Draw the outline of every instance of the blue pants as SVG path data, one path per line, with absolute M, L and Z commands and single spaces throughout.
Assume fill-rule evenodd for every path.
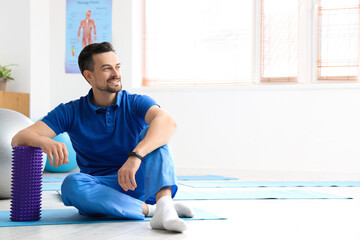
M 172 154 L 168 145 L 165 145 L 146 155 L 139 169 L 135 176 L 137 187 L 134 191 L 128 190 L 126 193 L 119 184 L 117 173 L 105 176 L 93 176 L 83 173 L 72 173 L 65 178 L 61 187 L 63 203 L 67 206 L 73 206 L 77 208 L 80 214 L 92 216 L 104 216 L 118 218 L 138 219 L 141 220 L 145 218 L 142 212 L 142 201 L 151 204 L 155 204 L 155 194 L 164 187 L 168 186 L 172 186 L 172 197 L 174 197 L 177 191 L 175 168 Z M 147 128 L 139 135 L 139 141 L 144 138 Z

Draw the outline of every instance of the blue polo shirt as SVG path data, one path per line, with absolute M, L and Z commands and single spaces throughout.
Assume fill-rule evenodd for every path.
M 132 151 L 137 145 L 137 138 L 141 131 L 148 125 L 145 121 L 145 116 L 150 107 L 157 104 L 153 99 L 145 95 L 131 94 L 124 90 L 118 93 L 116 103 L 109 106 L 107 108 L 94 106 L 91 101 L 93 94 L 91 89 L 87 95 L 78 99 L 58 106 L 41 120 L 57 134 L 67 132 L 70 138 L 76 154 L 77 163 L 81 172 L 93 175 L 106 175 L 114 173 L 124 164 L 128 157 L 128 152 Z

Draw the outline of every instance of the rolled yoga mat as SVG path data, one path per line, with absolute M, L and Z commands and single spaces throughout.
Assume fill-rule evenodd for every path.
M 36 221 L 40 219 L 41 212 L 42 170 L 42 151 L 40 148 L 36 148 L 24 146 L 18 146 L 13 148 L 12 176 L 11 195 L 11 204 L 10 217 L 11 221 Z

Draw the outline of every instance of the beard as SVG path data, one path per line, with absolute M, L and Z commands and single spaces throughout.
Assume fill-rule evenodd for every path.
M 116 93 L 122 90 L 122 87 L 121 78 L 111 78 L 106 81 L 106 85 L 104 86 L 100 86 L 97 84 L 96 83 L 96 87 L 98 90 L 110 93 Z M 119 81 L 118 86 L 112 86 L 111 81 L 115 81 L 113 80 L 117 80 Z

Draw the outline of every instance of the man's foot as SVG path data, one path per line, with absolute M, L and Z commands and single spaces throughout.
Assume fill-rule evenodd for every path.
M 191 218 L 194 217 L 195 214 L 192 208 L 184 204 L 180 203 L 174 203 L 174 206 L 177 213 L 179 217 Z
M 186 230 L 187 228 L 186 224 L 184 220 L 180 219 L 176 211 L 171 197 L 169 196 L 165 196 L 163 197 L 162 197 L 157 201 L 155 213 L 150 222 L 150 224 L 153 229 L 159 229 L 173 231 L 178 232 L 182 232 Z
M 184 204 L 180 203 L 174 203 L 174 207 L 176 211 L 178 216 L 181 218 L 192 218 L 195 214 L 192 208 Z M 147 208 L 146 213 L 146 217 L 153 217 L 156 209 L 156 205 L 151 205 L 147 204 L 146 207 Z

